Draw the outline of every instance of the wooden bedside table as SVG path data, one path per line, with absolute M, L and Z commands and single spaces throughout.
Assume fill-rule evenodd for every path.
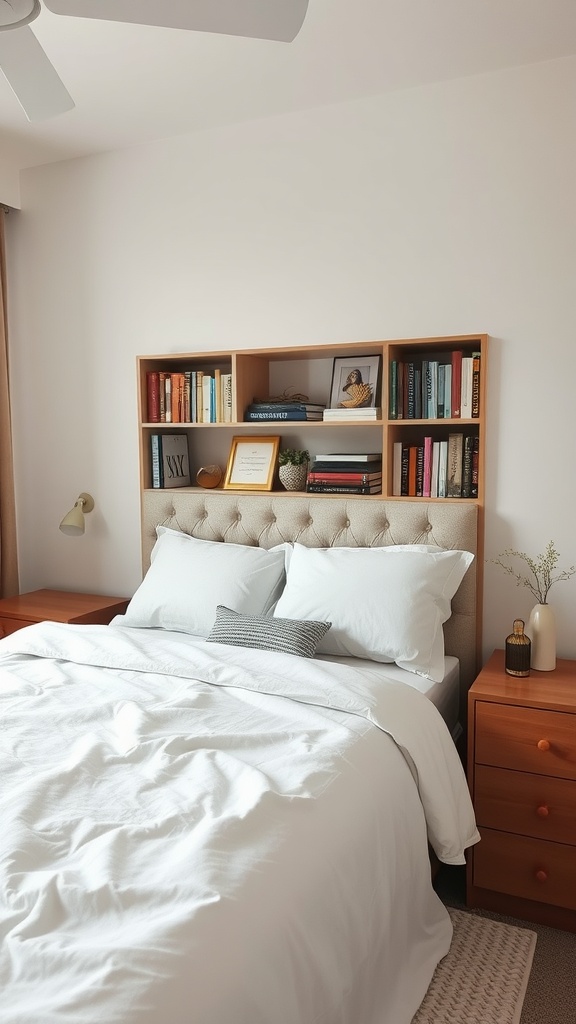
M 519 680 L 505 673 L 503 650 L 495 651 L 468 692 L 468 777 L 481 839 L 469 852 L 467 867 L 467 904 L 576 932 L 576 660 L 558 660 L 556 670 L 549 672 L 532 671 L 530 676 Z
M 124 613 L 129 600 L 122 598 L 44 589 L 10 598 L 0 599 L 0 637 L 5 636 L 33 623 L 49 620 L 66 623 L 99 624 L 108 624 L 115 615 Z

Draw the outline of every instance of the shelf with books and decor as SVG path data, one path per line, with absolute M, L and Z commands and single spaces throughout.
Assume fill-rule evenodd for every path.
M 220 468 L 223 488 L 233 476 L 246 481 L 246 490 L 283 490 L 268 462 L 278 437 L 281 447 L 309 450 L 311 475 L 307 485 L 308 493 L 328 496 L 346 493 L 401 498 L 483 501 L 485 394 L 487 335 L 466 336 L 186 353 L 175 353 L 137 357 L 141 483 L 143 489 L 196 485 L 198 472 L 207 465 Z M 325 467 L 325 460 L 345 463 L 354 456 L 373 456 L 362 481 L 349 479 L 355 467 Z M 164 475 L 158 471 L 159 451 L 171 444 L 187 445 L 187 460 L 166 463 Z M 248 455 L 261 465 L 262 480 L 251 486 L 246 472 Z M 163 443 L 164 435 L 180 435 L 180 441 Z M 348 477 L 334 481 L 329 472 Z M 246 448 L 251 438 L 254 442 L 254 453 Z M 185 472 L 171 476 L 179 466 Z
M 387 348 L 388 359 L 385 385 L 388 407 L 386 424 L 387 492 L 394 497 L 423 498 L 429 500 L 471 500 L 483 506 L 484 493 L 485 409 L 488 336 L 483 334 L 391 342 Z

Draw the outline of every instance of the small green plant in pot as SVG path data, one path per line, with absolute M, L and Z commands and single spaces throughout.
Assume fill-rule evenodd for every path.
M 308 450 L 296 449 L 281 449 L 278 457 L 279 467 L 279 480 L 286 490 L 304 490 L 306 485 L 306 480 L 310 458 Z

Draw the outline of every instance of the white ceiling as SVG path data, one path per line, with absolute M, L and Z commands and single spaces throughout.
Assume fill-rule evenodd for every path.
M 76 109 L 45 122 L 30 125 L 6 81 L 0 73 L 0 158 L 19 168 L 129 146 L 151 140 L 439 81 L 576 54 L 576 0 L 312 0 L 300 35 L 291 44 L 58 16 L 44 9 L 32 28 L 76 103 Z

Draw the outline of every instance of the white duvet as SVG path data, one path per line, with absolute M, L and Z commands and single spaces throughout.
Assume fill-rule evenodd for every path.
M 430 886 L 426 839 L 446 863 L 464 863 L 464 849 L 478 838 L 464 775 L 449 733 L 434 706 L 416 690 L 349 667 L 198 641 L 181 634 L 116 627 L 42 624 L 26 628 L 0 642 L 0 1024 L 393 1024 L 408 1024 L 424 995 L 435 966 L 451 945 L 451 920 Z

